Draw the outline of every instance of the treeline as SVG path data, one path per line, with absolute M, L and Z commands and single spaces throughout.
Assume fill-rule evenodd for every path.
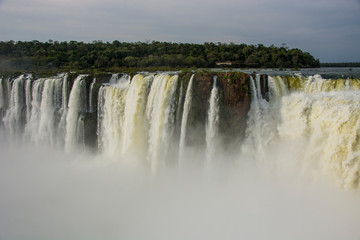
M 360 62 L 342 62 L 340 63 L 320 63 L 321 67 L 360 67 Z
M 68 70 L 89 69 L 143 68 L 152 67 L 187 68 L 195 67 L 198 68 L 211 68 L 220 66 L 235 67 L 291 68 L 314 67 L 319 67 L 319 59 L 315 60 L 313 56 L 298 49 L 289 49 L 285 47 L 277 47 L 273 45 L 267 47 L 261 44 L 257 45 L 214 43 L 195 44 L 187 43 L 173 43 L 153 41 L 154 42 L 141 42 L 129 43 L 116 41 L 110 42 L 95 41 L 88 43 L 74 41 L 66 42 L 61 42 L 49 40 L 48 42 L 35 41 L 0 41 L 0 71 L 39 70 L 64 69 Z

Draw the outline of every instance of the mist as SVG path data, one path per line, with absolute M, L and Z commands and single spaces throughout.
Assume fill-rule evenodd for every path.
M 185 172 L 168 168 L 155 178 L 147 168 L 135 168 L 124 165 L 119 161 L 87 153 L 77 153 L 67 154 L 54 150 L 1 143 L 0 178 L 0 239 L 10 240 L 17 239 L 60 239 L 205 239 L 357 239 L 360 235 L 358 225 L 360 218 L 359 193 L 351 191 L 345 191 L 326 183 L 306 183 L 296 184 L 289 178 L 261 173 L 254 165 L 239 161 L 233 164 L 219 164 L 215 169 L 189 166 Z

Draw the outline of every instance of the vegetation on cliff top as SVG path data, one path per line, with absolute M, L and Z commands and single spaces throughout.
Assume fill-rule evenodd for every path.
M 195 44 L 187 43 L 173 43 L 153 41 L 154 42 L 143 42 L 127 43 L 116 41 L 110 42 L 95 41 L 91 43 L 78 42 L 74 41 L 66 42 L 61 42 L 49 40 L 48 42 L 30 41 L 24 42 L 4 41 L 0 42 L 0 71 L 5 72 L 17 71 L 66 70 L 74 70 L 97 69 L 114 71 L 122 69 L 131 68 L 145 69 L 148 68 L 169 68 L 174 69 L 195 67 L 196 68 L 210 68 L 219 66 L 234 67 L 290 68 L 313 67 L 319 67 L 319 60 L 314 58 L 311 54 L 302 51 L 298 49 L 289 49 L 286 47 L 279 47 L 273 46 L 267 47 L 261 44 L 257 45 L 214 43 Z

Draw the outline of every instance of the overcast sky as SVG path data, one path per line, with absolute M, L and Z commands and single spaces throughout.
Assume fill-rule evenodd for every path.
M 72 40 L 90 42 L 94 40 L 110 41 L 116 40 L 128 42 L 152 40 L 174 42 L 188 42 L 193 43 L 216 42 L 274 45 L 279 46 L 285 42 L 289 48 L 299 48 L 310 53 L 322 62 L 360 61 L 360 0 L 175 0 L 23 0 L 0 0 L 0 40 L 34 40 L 45 41 L 50 40 L 67 41 Z

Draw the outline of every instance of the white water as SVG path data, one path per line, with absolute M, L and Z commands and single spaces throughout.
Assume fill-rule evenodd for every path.
M 68 110 L 68 101 L 70 90 L 69 92 L 68 79 L 68 75 L 66 74 L 65 73 L 62 77 L 61 96 L 61 107 L 59 110 L 59 114 L 60 118 L 58 127 L 58 131 L 57 136 L 58 134 L 59 144 L 60 146 L 64 146 L 65 137 L 66 131 L 66 118 Z
M 95 110 L 94 105 L 95 100 L 94 97 L 94 87 L 96 83 L 96 78 L 94 78 L 92 83 L 90 85 L 89 100 L 89 112 L 92 112 L 90 113 L 94 112 L 94 108 Z
M 279 126 L 279 133 L 281 138 L 287 141 L 289 145 L 294 144 L 301 144 L 303 151 L 297 151 L 297 156 L 287 163 L 278 164 L 280 166 L 287 166 L 291 164 L 301 165 L 305 171 L 312 168 L 315 172 L 313 177 L 326 176 L 334 180 L 340 185 L 346 188 L 351 188 L 358 187 L 359 182 L 360 162 L 360 146 L 359 142 L 360 124 L 360 92 L 347 91 L 349 92 L 317 92 L 312 94 L 300 93 L 295 93 L 282 99 L 283 106 L 281 110 L 282 122 Z
M 72 152 L 76 150 L 79 142 L 78 136 L 79 134 L 79 127 L 78 129 L 79 118 L 86 110 L 86 88 L 84 79 L 85 75 L 79 75 L 75 80 L 72 88 L 70 94 L 68 106 L 68 110 L 66 118 L 66 123 L 65 146 L 65 152 Z M 81 142 L 85 142 L 82 139 Z
M 260 77 L 258 74 L 254 80 L 250 75 L 250 87 L 252 98 L 250 109 L 248 115 L 246 134 L 246 138 L 245 143 L 241 146 L 243 154 L 245 154 L 247 158 L 251 158 L 257 163 L 259 167 L 263 167 L 267 164 L 266 159 L 266 151 L 273 141 L 277 134 L 276 125 L 278 121 L 277 105 L 272 105 L 263 98 L 261 94 L 260 87 Z
M 109 86 L 104 86 L 100 88 L 99 94 L 98 113 L 98 120 L 99 118 L 98 127 L 98 140 L 99 148 L 105 155 L 109 156 L 120 157 L 121 151 L 121 143 L 123 131 L 123 124 L 125 96 L 126 96 L 127 88 L 117 88 Z
M 102 86 L 99 91 L 98 96 L 98 125 L 97 129 L 98 141 L 98 148 L 107 156 L 118 158 L 121 158 L 121 154 L 122 138 L 124 130 L 124 121 L 125 101 L 127 92 L 130 86 L 130 77 L 126 75 L 119 79 L 117 74 L 113 74 L 110 80 L 110 86 Z
M 213 162 L 216 158 L 216 153 L 220 143 L 218 141 L 219 135 L 218 131 L 219 119 L 219 97 L 217 83 L 217 77 L 215 76 L 214 75 L 213 84 L 209 101 L 209 106 L 207 119 L 206 130 L 206 158 L 207 162 Z
M 3 120 L 5 127 L 7 130 L 11 139 L 14 140 L 19 137 L 24 126 L 24 115 L 22 110 L 25 105 L 25 95 L 24 82 L 26 78 L 26 75 L 22 75 L 13 80 L 10 95 L 10 100 L 9 107 Z
M 44 84 L 44 88 L 42 94 L 42 99 L 40 107 L 40 119 L 38 133 L 39 131 L 39 142 L 46 143 L 47 141 L 50 146 L 55 146 L 56 123 L 55 120 L 56 114 L 55 116 L 56 108 L 56 100 L 55 96 L 56 90 L 55 85 L 58 79 L 47 79 Z
M 30 120 L 31 115 L 31 111 L 32 93 L 32 83 L 31 79 L 27 79 L 25 82 L 25 95 L 26 113 L 26 117 L 28 123 Z
M 146 147 L 147 143 L 146 126 L 145 112 L 146 102 L 146 96 L 148 83 L 152 81 L 153 76 L 144 77 L 138 74 L 133 77 L 128 91 L 125 99 L 124 116 L 124 130 L 122 138 L 122 155 L 129 155 L 133 157 L 136 155 L 137 159 L 144 159 L 147 148 Z
M 171 76 L 167 74 L 154 75 L 146 76 L 136 75 L 132 78 L 131 83 L 126 85 L 129 81 L 116 82 L 114 85 L 102 87 L 99 92 L 99 102 L 98 117 L 100 120 L 98 125 L 99 147 L 103 153 L 109 156 L 116 156 L 123 161 L 136 165 L 139 160 L 142 161 L 146 158 L 151 169 L 155 173 L 163 162 L 172 140 L 175 117 L 175 92 L 177 84 L 177 76 Z
M 177 110 L 176 117 L 177 124 L 176 128 L 179 129 L 180 129 L 181 120 L 183 103 L 183 83 L 182 80 L 180 83 L 180 87 L 179 94 Z
M 185 96 L 185 98 L 183 112 L 181 126 L 180 138 L 179 149 L 179 163 L 181 164 L 182 160 L 183 161 L 185 150 L 186 141 L 186 137 L 187 125 L 188 117 L 190 110 L 192 102 L 192 88 L 194 76 L 194 73 L 190 78 Z
M 58 136 L 59 132 L 58 127 L 59 122 L 58 118 L 61 104 L 62 104 L 62 99 L 61 95 L 62 91 L 62 75 L 56 76 L 58 77 L 38 79 L 34 81 L 26 80 L 25 92 L 26 108 L 26 121 L 24 135 L 24 140 L 33 142 L 35 144 L 45 144 L 49 146 L 55 146 L 62 139 L 62 135 Z
M 146 109 L 146 114 L 149 124 L 149 148 L 147 156 L 150 165 L 153 173 L 156 173 L 160 167 L 164 166 L 165 162 L 163 161 L 166 159 L 172 138 L 173 129 L 175 118 L 174 114 L 175 110 L 175 93 L 178 80 L 178 76 L 172 76 L 165 74 L 155 76 L 149 94 Z

